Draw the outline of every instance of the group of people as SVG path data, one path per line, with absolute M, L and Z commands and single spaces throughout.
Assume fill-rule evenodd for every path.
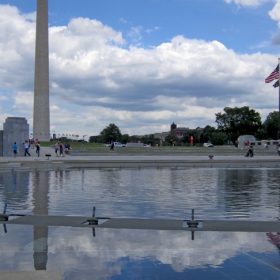
M 253 147 L 250 143 L 249 141 L 247 142 L 246 143 L 247 148 L 247 152 L 245 156 L 246 157 L 252 157 L 254 156 L 254 152 Z M 280 143 L 276 145 L 278 155 L 280 156 Z M 269 147 L 267 143 L 264 143 L 264 150 L 269 150 Z
M 33 139 L 28 139 L 30 140 L 26 140 L 23 144 L 23 146 L 25 150 L 24 156 L 31 156 L 29 152 L 30 147 L 32 146 L 32 148 L 36 147 L 36 152 L 39 158 L 40 154 L 40 143 L 37 138 L 36 140 Z M 18 146 L 16 142 L 15 141 L 12 147 L 14 155 L 15 158 L 17 156 Z
M 58 142 L 56 142 L 54 146 L 55 150 L 56 157 L 65 157 L 65 154 L 69 154 L 70 146 L 70 144 L 66 143 L 65 145 L 60 141 Z
M 29 150 L 31 147 L 32 149 L 36 148 L 36 153 L 38 156 L 39 158 L 40 154 L 40 149 L 41 151 L 40 143 L 37 138 L 36 140 L 33 139 L 28 139 L 30 140 L 26 140 L 23 144 L 24 150 L 25 148 L 24 156 L 31 156 Z M 62 142 L 58 141 L 60 142 L 56 142 L 54 146 L 55 148 L 55 153 L 57 157 L 61 156 L 63 157 L 66 155 L 64 154 L 69 154 L 70 146 L 70 144 L 66 143 L 65 146 Z M 14 155 L 14 157 L 16 157 L 18 152 L 18 146 L 16 142 L 14 142 L 12 147 Z

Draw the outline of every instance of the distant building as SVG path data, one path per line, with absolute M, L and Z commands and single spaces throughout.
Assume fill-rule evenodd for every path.
M 184 127 L 179 127 L 175 128 L 170 131 L 170 135 L 174 136 L 178 138 L 182 138 L 183 137 L 185 133 L 186 133 L 191 129 Z
M 194 129 L 190 129 L 189 127 L 178 127 L 176 126 L 178 125 L 173 122 L 170 126 L 170 131 L 166 132 L 156 133 L 153 134 L 155 138 L 165 141 L 165 139 L 169 134 L 178 138 L 182 138 L 187 132 L 195 130 L 202 132 L 204 128 L 198 127 Z M 152 134 L 148 134 L 146 135 L 132 135 L 131 137 L 137 138 L 141 138 L 145 136 L 146 137 L 148 137 Z
M 204 128 L 202 128 L 198 127 L 194 129 L 190 129 L 189 127 L 177 127 L 177 125 L 173 123 L 172 125 L 171 123 L 171 128 L 170 135 L 174 136 L 178 138 L 182 138 L 186 133 L 190 131 L 197 130 L 201 132 L 202 132 Z
M 177 128 L 177 124 L 176 124 L 173 122 L 170 127 L 170 131 L 171 131 Z
M 171 133 L 169 132 L 162 132 L 160 133 L 155 133 L 154 136 L 155 138 L 159 138 L 161 140 L 165 141 L 165 137 L 166 137 Z

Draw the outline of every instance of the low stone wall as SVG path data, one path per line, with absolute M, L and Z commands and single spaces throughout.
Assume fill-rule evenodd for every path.
M 280 144 L 280 140 L 263 140 L 259 141 L 253 141 L 249 143 L 254 147 L 252 148 L 259 150 L 264 149 L 275 150 L 276 152 L 277 148 L 277 145 Z M 267 145 L 265 148 L 265 144 Z
M 0 163 L 0 172 L 29 171 L 56 171 L 71 170 L 94 169 L 99 169 L 100 171 L 110 169 L 151 169 L 160 169 L 164 168 L 173 169 L 202 168 L 227 168 L 231 169 L 240 168 L 271 168 L 280 169 L 280 156 L 275 156 L 267 158 L 257 157 L 252 158 L 240 157 L 231 158 L 231 157 L 214 157 L 211 160 L 208 156 L 198 159 L 193 158 L 191 159 L 177 158 L 163 159 L 160 157 L 156 157 L 144 159 L 143 157 L 137 159 L 132 157 L 124 159 L 110 158 L 105 156 L 87 160 L 68 160 L 54 161 L 45 159 L 41 161 L 32 160 L 32 157 L 25 161 L 19 161 L 19 159 L 13 159 L 13 161 L 5 162 Z

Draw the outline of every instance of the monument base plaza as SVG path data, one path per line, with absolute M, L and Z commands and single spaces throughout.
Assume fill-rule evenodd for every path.
M 276 152 L 257 155 L 253 157 L 244 157 L 245 153 L 234 155 L 232 154 L 214 155 L 211 160 L 211 150 L 207 150 L 207 153 L 203 155 L 190 155 L 181 153 L 172 155 L 138 155 L 128 154 L 130 155 L 118 154 L 118 150 L 113 153 L 94 154 L 76 155 L 65 155 L 65 157 L 56 157 L 54 149 L 50 147 L 42 147 L 39 158 L 35 152 L 35 149 L 30 149 L 31 156 L 22 157 L 0 157 L 0 171 L 32 171 L 36 170 L 41 171 L 60 170 L 83 169 L 101 169 L 108 168 L 112 169 L 133 168 L 175 168 L 179 169 L 190 168 L 280 168 L 280 157 Z

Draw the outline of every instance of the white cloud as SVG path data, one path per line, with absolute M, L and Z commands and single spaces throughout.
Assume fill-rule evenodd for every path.
M 8 100 L 9 99 L 5 96 L 0 95 L 0 101 Z
M 223 0 L 227 3 L 234 3 L 238 5 L 245 6 L 256 6 L 261 5 L 261 4 L 272 0 Z
M 128 35 L 132 40 L 135 43 L 137 43 L 141 41 L 142 40 L 142 36 L 141 33 L 143 29 L 142 26 L 139 26 L 135 27 L 131 27 L 131 29 L 128 33 Z
M 55 256 L 64 258 L 58 262 L 70 264 L 79 262 L 81 270 L 85 269 L 94 258 L 95 267 L 99 273 L 103 270 L 102 276 L 98 279 L 104 279 L 117 272 L 106 269 L 108 263 L 114 263 L 116 267 L 123 268 L 122 260 L 127 257 L 132 262 L 137 261 L 141 266 L 141 260 L 154 260 L 161 264 L 170 265 L 174 271 L 181 272 L 187 269 L 202 269 L 208 267 L 216 267 L 222 265 L 226 261 L 239 255 L 255 252 L 258 253 L 270 253 L 275 251 L 275 246 L 268 242 L 265 234 L 259 233 L 252 233 L 200 232 L 195 232 L 195 242 L 190 239 L 190 232 L 176 232 L 135 230 L 131 231 L 125 230 L 116 230 L 96 229 L 96 235 L 100 242 L 94 242 L 87 232 L 78 231 L 79 238 L 65 238 L 63 230 L 59 235 L 59 228 L 55 234 L 53 234 L 48 247 L 48 253 L 52 255 L 49 265 L 54 265 L 58 260 Z M 65 246 L 75 253 L 72 254 L 59 254 Z M 76 236 L 78 232 L 73 232 L 72 234 Z M 87 261 L 82 263 L 81 259 Z M 141 249 L 138 248 L 141 243 Z
M 268 12 L 270 13 L 268 13 L 271 18 L 272 20 L 273 18 L 273 20 L 278 22 L 278 27 L 280 27 L 279 23 L 280 21 L 280 1 L 277 1 L 277 2 L 271 11 Z
M 131 45 L 128 49 L 122 34 L 96 20 L 85 18 L 74 18 L 65 26 L 49 27 L 50 45 L 50 81 L 51 129 L 67 133 L 74 130 L 79 134 L 97 134 L 110 123 L 116 123 L 123 133 L 135 134 L 139 130 L 143 133 L 160 132 L 158 128 L 167 127 L 174 121 L 180 126 L 194 128 L 198 126 L 215 125 L 215 113 L 222 111 L 224 107 L 231 105 L 247 105 L 262 112 L 277 110 L 277 98 L 273 87 L 264 83 L 265 76 L 270 74 L 276 63 L 274 55 L 257 53 L 250 55 L 236 53 L 219 42 L 189 39 L 182 36 L 178 36 L 151 49 L 147 49 Z M 34 65 L 35 24 L 29 15 L 22 15 L 15 7 L 0 5 L 0 76 L 1 92 L 11 91 L 15 100 L 11 108 L 3 106 L 4 114 L 25 116 L 32 121 Z M 132 34 L 137 41 L 141 36 L 142 27 L 134 28 Z M 262 96 L 270 96 L 264 104 Z M 10 98 L 5 94 L 1 94 L 2 98 Z M 73 122 L 74 115 L 80 116 Z M 234 96 L 235 102 L 231 102 Z
M 153 27 L 155 28 L 147 29 L 146 32 L 147 33 L 149 34 L 154 32 L 160 29 L 160 27 Z
M 268 13 L 272 20 L 276 21 L 277 23 L 278 28 L 280 28 L 280 2 L 279 0 L 275 0 L 276 3 L 272 10 L 268 12 Z M 280 43 L 280 34 L 278 30 L 278 33 L 273 35 L 272 38 L 272 43 L 275 45 L 279 45 Z

